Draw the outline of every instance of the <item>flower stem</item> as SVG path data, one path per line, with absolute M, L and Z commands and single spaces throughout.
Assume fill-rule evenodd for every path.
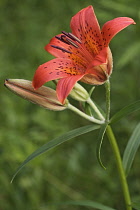
M 108 125 L 106 130 L 107 136 L 110 142 L 115 158 L 119 176 L 120 178 L 121 185 L 124 197 L 126 208 L 126 210 L 132 210 L 131 204 L 131 200 L 129 190 L 125 173 L 123 166 L 122 161 L 120 154 L 119 148 L 117 144 L 117 142 L 115 138 L 114 134 L 110 125 Z M 110 83 L 108 79 L 105 84 L 106 90 L 106 122 L 109 123 L 110 111 Z
M 128 186 L 127 182 L 126 177 L 122 163 L 122 159 L 121 158 L 119 149 L 113 132 L 110 126 L 108 124 L 106 131 L 107 135 L 111 145 L 116 161 L 117 166 L 120 179 L 121 184 L 124 197 L 125 201 L 126 207 L 127 210 L 132 210 L 131 204 L 131 200 Z
M 104 116 L 103 116 L 99 110 L 91 99 L 90 96 L 87 100 L 87 102 L 93 109 L 101 120 L 105 120 Z
M 102 120 L 102 121 L 88 115 L 78 109 L 74 106 L 69 103 L 68 102 L 67 108 L 71 110 L 84 118 L 94 123 L 99 124 L 104 124 L 104 120 Z
M 109 122 L 110 112 L 110 82 L 108 79 L 105 84 L 106 92 L 106 121 Z

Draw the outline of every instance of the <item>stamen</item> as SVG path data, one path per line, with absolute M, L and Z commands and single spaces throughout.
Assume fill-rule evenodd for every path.
M 62 37 L 61 35 L 61 37 L 57 36 L 54 37 L 66 44 L 70 44 L 69 43 L 65 41 Z
M 81 39 L 79 39 L 74 35 L 72 33 L 68 33 L 64 31 L 62 31 L 62 33 L 71 39 L 80 43 L 80 44 L 83 43 L 79 40 Z
M 64 37 L 67 37 L 63 35 L 61 35 L 61 37 L 57 36 L 54 37 L 66 44 L 70 45 L 70 43 Z M 64 37 L 63 36 L 64 36 Z
M 54 37 L 56 38 L 64 43 L 69 44 L 67 45 L 72 45 L 77 48 L 80 47 L 78 45 L 64 35 L 61 35 L 61 37 L 57 36 Z
M 62 52 L 66 52 L 72 54 L 72 52 L 65 49 L 61 47 L 53 45 L 50 46 L 54 48 L 55 48 L 62 51 Z
M 55 38 L 56 38 L 61 41 L 63 41 L 60 39 L 62 38 L 56 35 Z
M 64 35 L 61 35 L 61 37 L 62 41 L 63 41 L 68 44 L 71 45 L 75 46 L 74 47 L 78 48 L 78 45 L 76 44 L 71 40 Z

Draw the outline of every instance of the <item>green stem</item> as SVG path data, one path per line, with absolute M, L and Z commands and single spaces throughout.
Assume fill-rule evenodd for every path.
M 106 131 L 107 135 L 111 145 L 116 161 L 116 165 L 117 165 L 118 172 L 120 179 L 122 189 L 124 197 L 126 208 L 126 210 L 132 210 L 131 204 L 131 200 L 129 190 L 125 173 L 123 166 L 122 161 L 120 154 L 119 148 L 113 132 L 110 126 L 108 124 Z M 110 83 L 108 79 L 105 84 L 106 90 L 106 122 L 109 123 L 110 111 Z
M 67 108 L 71 110 L 77 114 L 90 121 L 94 123 L 100 124 L 104 124 L 104 120 L 102 120 L 102 121 L 88 115 L 78 109 L 74 106 L 69 103 L 68 102 Z
M 97 107 L 91 99 L 90 96 L 87 100 L 87 102 L 93 109 L 101 120 L 105 120 L 103 115 L 101 113 Z
M 122 163 L 122 159 L 121 158 L 119 149 L 113 132 L 110 126 L 108 124 L 106 131 L 107 135 L 111 145 L 116 161 L 117 166 L 120 179 L 121 184 L 124 197 L 125 201 L 126 207 L 127 210 L 132 210 L 131 204 L 131 200 L 128 186 L 126 177 Z
M 105 84 L 106 92 L 106 121 L 109 122 L 110 114 L 110 82 L 108 79 Z

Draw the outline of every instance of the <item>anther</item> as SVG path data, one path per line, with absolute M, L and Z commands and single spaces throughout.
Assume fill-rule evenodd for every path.
M 57 36 L 54 37 L 56 38 L 64 43 L 69 44 L 67 45 L 71 45 L 77 48 L 80 47 L 78 45 L 64 35 L 61 35 L 61 37 Z
M 61 35 L 61 37 L 57 36 L 54 37 L 66 44 L 70 45 L 70 44 L 67 40 L 66 36 L 65 35 Z
M 80 43 L 81 44 L 80 38 L 79 40 L 75 35 L 71 34 L 73 33 L 68 33 L 64 31 L 62 31 L 62 33 L 74 41 L 76 41 Z
M 56 38 L 61 41 L 63 41 L 60 39 L 62 38 L 56 35 L 55 38 Z
M 77 48 L 78 48 L 78 45 L 64 35 L 61 35 L 61 39 L 66 43 L 70 45 L 72 45 Z
M 61 47 L 53 45 L 50 46 L 54 48 L 55 48 L 62 51 L 62 52 L 66 52 L 72 54 L 72 52 L 65 49 Z

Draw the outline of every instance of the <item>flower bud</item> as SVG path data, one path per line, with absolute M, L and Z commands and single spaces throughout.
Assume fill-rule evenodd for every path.
M 70 96 L 74 99 L 78 101 L 82 101 L 83 102 L 87 101 L 88 97 L 89 99 L 89 94 L 88 93 L 80 84 L 76 83 L 74 87 L 70 93 Z
M 15 93 L 21 97 L 32 102 L 33 103 L 37 104 L 47 109 L 58 111 L 59 111 L 63 110 L 67 108 L 66 106 L 68 102 L 67 103 L 67 99 L 66 102 L 63 106 L 60 102 L 59 102 L 57 98 L 56 91 L 48 87 L 43 86 L 38 89 L 39 90 L 34 90 L 34 88 L 32 86 L 32 82 L 27 80 L 21 79 L 9 79 L 5 80 L 5 86 L 13 92 Z

